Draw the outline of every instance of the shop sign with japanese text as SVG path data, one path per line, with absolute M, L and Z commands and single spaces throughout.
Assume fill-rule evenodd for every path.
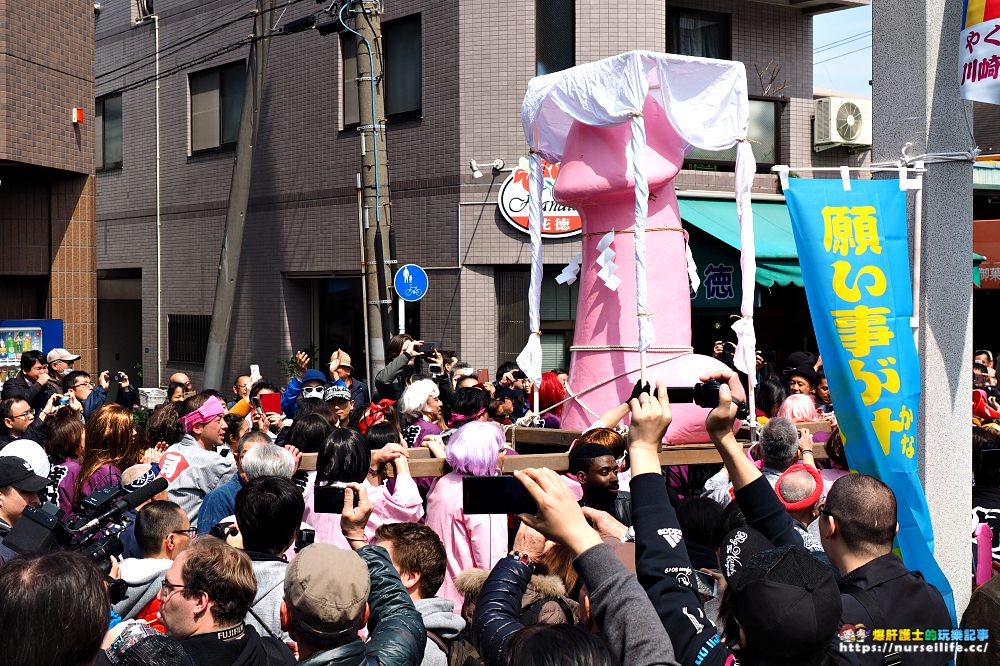
M 919 450 L 917 417 L 920 398 L 920 367 L 910 323 L 913 312 L 906 212 L 906 192 L 901 190 L 899 180 L 851 181 L 849 190 L 845 190 L 840 179 L 791 179 L 786 196 L 812 321 L 851 469 L 880 479 L 894 491 L 898 505 L 898 548 L 908 569 L 920 570 L 954 608 L 949 586 L 933 556 L 933 535 L 927 502 L 918 475 Z
M 541 234 L 543 238 L 558 238 L 579 235 L 582 231 L 582 222 L 579 212 L 574 209 L 561 205 L 554 201 L 552 194 L 559 168 L 558 164 L 550 164 L 543 160 L 543 220 Z M 527 159 L 522 157 L 513 171 L 500 187 L 498 203 L 502 215 L 512 226 L 525 233 L 529 232 L 529 164 Z
M 961 94 L 964 99 L 1000 105 L 1000 3 L 996 0 L 966 0 L 961 36 L 958 79 L 960 84 Z

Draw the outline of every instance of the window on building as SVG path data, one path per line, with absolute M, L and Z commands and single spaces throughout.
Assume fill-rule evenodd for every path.
M 750 98 L 748 137 L 751 139 L 751 147 L 757 163 L 758 172 L 763 173 L 779 162 L 780 134 L 780 118 L 783 100 Z M 721 151 L 711 151 L 696 149 L 689 151 L 685 158 L 684 169 L 720 171 L 731 171 L 735 169 L 736 147 Z
M 243 101 L 246 64 L 243 60 L 223 66 L 189 74 L 190 111 L 190 140 L 192 153 L 216 149 L 233 145 L 237 142 Z
M 730 16 L 726 14 L 667 6 L 667 51 L 675 54 L 722 59 L 731 59 Z
M 536 54 L 536 75 L 542 75 L 560 71 L 575 66 L 575 0 L 536 0 L 535 24 L 536 28 L 535 40 Z
M 384 55 L 385 107 L 386 117 L 391 120 L 403 120 L 419 118 L 422 111 L 422 30 L 420 13 L 382 23 Z
M 540 314 L 542 335 L 541 342 L 543 353 L 542 371 L 548 371 L 559 367 L 568 368 L 570 359 L 570 348 L 574 338 L 577 303 L 579 290 L 579 279 L 571 285 L 558 284 L 555 279 L 560 269 L 545 271 L 541 295 Z
M 359 110 L 359 95 L 357 77 L 356 50 L 356 37 L 350 33 L 345 33 L 340 40 L 343 69 L 343 110 L 343 127 L 358 125 L 360 121 Z
M 168 314 L 168 363 L 204 363 L 211 322 L 211 315 L 172 314 Z
M 541 294 L 540 314 L 542 335 L 541 342 L 543 353 L 543 372 L 559 367 L 568 367 L 570 356 L 569 352 L 575 329 L 576 309 L 579 290 L 579 280 L 571 285 L 560 285 L 554 281 L 561 269 L 547 269 L 544 273 Z M 527 295 L 531 273 L 525 268 L 497 269 L 496 280 L 498 335 L 497 364 L 516 360 L 528 338 L 528 304 Z
M 118 94 L 100 98 L 96 100 L 95 109 L 95 119 L 96 169 L 100 170 L 120 168 L 122 164 L 122 96 Z

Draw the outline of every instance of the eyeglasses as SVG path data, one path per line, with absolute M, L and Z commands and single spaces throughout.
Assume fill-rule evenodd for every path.
M 16 415 L 11 415 L 10 419 L 15 420 L 21 418 L 28 420 L 34 418 L 36 412 L 34 408 L 29 408 L 28 410 L 20 414 Z
M 158 594 L 163 598 L 163 603 L 165 603 L 178 591 L 182 589 L 190 589 L 193 591 L 201 591 L 197 588 L 183 585 L 176 585 L 169 582 L 165 579 L 161 582 L 161 587 Z
M 308 387 L 302 389 L 302 396 L 311 396 L 322 397 L 325 391 L 325 387 Z
M 83 382 L 75 384 L 70 388 L 73 389 L 85 387 L 90 387 L 92 388 L 96 385 L 91 381 L 86 381 L 88 382 Z
M 819 506 L 819 510 L 820 514 L 824 514 L 830 517 L 835 519 L 840 520 L 839 516 L 836 515 L 829 511 L 825 507 L 825 502 Z
M 172 534 L 185 535 L 192 538 L 197 534 L 197 527 L 190 527 L 183 530 L 175 530 L 170 533 Z

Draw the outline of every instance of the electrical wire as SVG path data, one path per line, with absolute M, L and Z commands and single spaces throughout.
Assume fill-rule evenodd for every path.
M 107 92 L 102 95 L 115 95 L 139 88 L 161 79 L 183 71 L 193 66 L 204 63 L 226 54 L 243 48 L 253 41 L 254 37 L 247 37 L 239 41 L 220 48 L 210 53 L 161 71 L 159 75 L 152 75 Z
M 277 27 L 284 15 L 288 7 L 293 2 L 290 0 L 288 0 L 284 6 L 283 6 L 281 14 L 277 18 L 271 28 L 270 32 L 274 32 L 277 28 Z
M 174 43 L 161 48 L 159 52 L 160 57 L 174 54 L 182 49 L 201 41 L 227 27 L 249 18 L 254 18 L 257 14 L 256 10 L 252 10 L 202 31 L 186 37 Z M 113 78 L 118 79 L 135 72 L 149 64 L 157 56 L 155 51 L 107 71 L 96 75 L 95 79 L 100 79 L 129 68 L 135 68 Z M 281 9 L 283 13 L 286 8 L 305 0 L 288 0 L 285 5 L 266 10 L 262 13 L 269 13 Z
M 872 29 L 864 32 L 843 38 L 817 47 L 813 49 L 814 54 L 817 53 L 835 48 L 846 44 L 872 35 Z
M 813 62 L 814 66 L 821 64 L 843 57 L 866 50 L 871 49 L 873 45 L 869 45 L 850 51 L 843 53 L 818 61 Z

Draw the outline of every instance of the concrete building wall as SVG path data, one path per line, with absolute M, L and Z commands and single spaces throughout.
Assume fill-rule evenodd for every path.
M 94 148 L 92 122 L 94 105 L 92 64 L 94 51 L 93 13 L 88 3 L 29 3 L 0 0 L 0 129 L 0 160 L 60 169 L 80 173 L 90 173 L 93 169 Z M 85 124 L 77 126 L 71 122 L 71 109 L 75 107 L 84 108 Z
M 22 3 L 0 0 L 0 249 L 0 278 L 5 286 L 0 306 L 0 318 L 39 318 L 64 320 L 64 346 L 82 355 L 81 368 L 94 368 L 97 360 L 95 256 L 94 161 L 94 96 L 93 92 L 94 14 L 89 3 Z M 71 109 L 83 108 L 83 124 L 73 124 Z M 42 340 L 47 350 L 54 344 Z

